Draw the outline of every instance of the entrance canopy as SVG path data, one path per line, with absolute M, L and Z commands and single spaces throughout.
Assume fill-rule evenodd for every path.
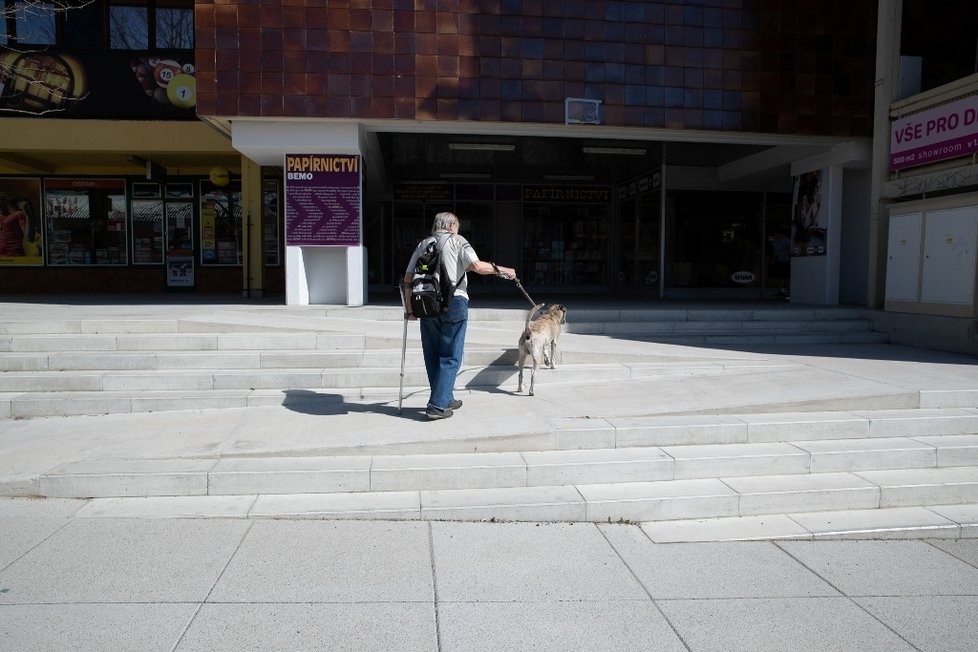
M 679 130 L 619 128 L 587 125 L 550 125 L 391 121 L 331 121 L 248 119 L 220 125 L 231 133 L 235 149 L 263 166 L 281 167 L 285 153 L 327 152 L 360 153 L 364 158 L 365 194 L 388 192 L 392 184 L 402 181 L 460 179 L 465 178 L 524 182 L 585 180 L 613 184 L 661 162 L 676 168 L 698 169 L 700 181 L 718 189 L 758 188 L 773 183 L 790 183 L 793 165 L 810 158 L 827 159 L 822 165 L 852 165 L 848 138 Z

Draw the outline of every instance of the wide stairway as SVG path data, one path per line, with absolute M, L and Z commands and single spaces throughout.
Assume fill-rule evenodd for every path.
M 538 419 L 521 428 L 494 428 L 506 415 L 485 419 L 485 433 L 450 434 L 463 417 L 433 424 L 425 437 L 345 445 L 167 455 L 94 455 L 57 465 L 25 485 L 41 496 L 94 498 L 84 509 L 97 516 L 279 517 L 642 522 L 654 540 L 844 536 L 974 536 L 978 522 L 978 383 L 925 389 L 893 387 L 847 393 L 845 388 L 790 400 L 777 397 L 681 401 L 647 410 L 624 391 L 667 386 L 671 377 L 700 388 L 740 387 L 748 394 L 761 374 L 792 381 L 808 367 L 791 353 L 832 356 L 849 346 L 887 347 L 864 310 L 852 308 L 714 306 L 701 308 L 572 308 L 560 342 L 557 370 L 541 370 L 536 391 L 583 402 L 608 393 L 605 411 L 563 416 L 559 407 L 540 399 Z M 6 420 L 37 421 L 80 415 L 214 413 L 328 402 L 390 406 L 427 391 L 414 323 L 403 354 L 400 308 L 368 305 L 362 308 L 323 307 L 105 314 L 4 319 L 0 329 L 0 413 Z M 516 389 L 515 342 L 527 313 L 523 308 L 472 309 L 465 363 L 457 385 L 473 411 L 488 393 Z
M 279 404 L 294 390 L 327 390 L 335 396 L 383 396 L 399 390 L 402 339 L 400 307 L 366 307 L 358 308 L 256 309 L 245 312 L 224 309 L 211 315 L 196 313 L 168 318 L 162 309 L 148 316 L 35 319 L 5 319 L 0 325 L 0 415 L 14 418 L 218 408 Z M 660 362 L 663 354 L 640 349 L 612 351 L 600 343 L 610 338 L 632 342 L 714 347 L 871 343 L 886 342 L 886 335 L 872 330 L 871 321 L 860 308 L 765 308 L 587 308 L 571 310 L 563 333 L 586 336 L 577 347 L 563 347 L 561 380 L 614 379 L 623 374 L 661 373 L 659 368 L 623 370 L 621 363 Z M 470 388 L 497 387 L 515 379 L 516 342 L 528 312 L 522 308 L 472 309 L 470 331 L 460 385 Z M 408 339 L 403 384 L 407 389 L 427 386 L 416 332 Z

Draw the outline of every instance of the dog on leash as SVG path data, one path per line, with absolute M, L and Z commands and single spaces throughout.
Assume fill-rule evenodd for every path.
M 552 304 L 538 319 L 533 320 L 534 315 L 539 311 L 544 304 L 537 304 L 529 311 L 524 330 L 518 343 L 519 359 L 518 393 L 523 390 L 523 368 L 528 355 L 531 359 L 532 365 L 529 389 L 529 396 L 534 395 L 535 374 L 542 362 L 551 368 L 556 368 L 555 361 L 557 342 L 561 332 L 561 327 L 566 321 L 567 310 L 562 304 Z

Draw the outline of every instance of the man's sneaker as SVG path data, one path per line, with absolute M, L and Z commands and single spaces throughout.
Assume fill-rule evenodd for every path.
M 463 403 L 462 401 L 457 399 L 453 399 L 449 404 L 449 408 L 452 410 L 456 410 L 462 407 Z
M 429 406 L 426 411 L 426 417 L 431 420 L 444 419 L 449 418 L 454 414 L 451 408 L 441 410 L 432 406 Z

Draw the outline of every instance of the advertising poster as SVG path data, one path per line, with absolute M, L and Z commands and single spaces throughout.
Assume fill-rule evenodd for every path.
M 227 265 L 240 265 L 242 260 L 242 201 L 240 180 L 234 180 L 222 186 L 218 186 L 209 181 L 200 181 L 201 259 L 202 265 L 210 266 Z
M 978 151 L 978 96 L 974 95 L 894 120 L 891 125 L 890 150 L 890 170 L 898 170 L 968 155 Z
M 325 154 L 285 155 L 285 216 L 286 246 L 359 246 L 361 242 L 362 226 L 361 205 L 361 159 L 359 155 Z
M 196 84 L 193 52 L 185 50 L 121 51 L 94 52 L 62 50 L 51 47 L 16 50 L 0 47 L 0 105 L 0 114 L 7 112 L 19 115 L 83 118 L 88 117 L 129 119 L 158 118 L 195 120 Z
M 40 220 L 41 183 L 39 178 L 0 178 L 0 266 L 39 266 L 43 265 L 42 230 Z
M 166 286 L 169 288 L 193 288 L 195 283 L 194 276 L 194 262 L 192 256 L 180 257 L 182 256 L 175 256 L 173 257 L 168 257 L 166 263 Z
M 791 256 L 813 256 L 826 255 L 826 232 L 827 212 L 823 207 L 822 182 L 829 172 L 826 168 L 805 173 L 794 178 L 791 248 Z

